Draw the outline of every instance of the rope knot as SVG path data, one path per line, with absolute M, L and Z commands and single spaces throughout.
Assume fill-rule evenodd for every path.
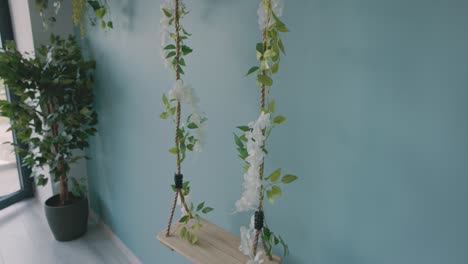
M 182 189 L 183 187 L 183 175 L 181 174 L 175 174 L 174 178 L 175 186 L 176 189 Z
M 254 217 L 255 217 L 254 222 L 254 226 L 256 230 L 261 230 L 263 228 L 264 224 L 264 212 L 262 211 L 256 211 Z

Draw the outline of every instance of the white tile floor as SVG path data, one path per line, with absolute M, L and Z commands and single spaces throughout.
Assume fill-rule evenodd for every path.
M 16 167 L 16 163 L 13 163 L 12 166 L 8 167 L 0 165 L 0 197 L 8 195 L 20 190 L 20 185 L 19 181 L 18 170 Z
M 42 206 L 34 199 L 29 199 L 16 204 L 0 211 L 0 264 L 108 264 L 128 264 L 130 262 L 123 253 L 119 250 L 102 229 L 95 223 L 90 223 L 88 233 L 80 239 L 69 242 L 59 242 L 55 241 L 49 229 L 44 215 Z

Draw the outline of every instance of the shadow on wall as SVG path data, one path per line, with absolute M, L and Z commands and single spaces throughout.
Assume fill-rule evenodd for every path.
M 226 7 L 226 4 L 234 2 L 231 0 L 203 0 L 204 3 L 201 5 L 205 7 L 200 15 L 200 17 L 203 19 L 201 20 L 208 19 L 210 16 L 218 6 Z
M 124 19 L 119 19 L 119 20 L 121 24 L 119 25 L 118 26 L 130 32 L 132 32 L 134 28 L 135 6 L 136 8 L 137 2 L 138 1 L 128 0 L 114 0 L 115 4 L 111 4 L 114 6 L 110 8 L 113 9 L 118 10 L 119 14 L 121 14 L 123 18 Z

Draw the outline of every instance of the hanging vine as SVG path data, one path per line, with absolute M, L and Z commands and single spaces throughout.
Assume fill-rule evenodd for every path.
M 288 184 L 296 180 L 297 176 L 290 174 L 283 174 L 281 168 L 276 169 L 265 177 L 264 157 L 268 154 L 266 143 L 275 126 L 286 122 L 286 117 L 275 114 L 276 102 L 269 95 L 273 82 L 272 76 L 278 72 L 281 58 L 281 54 L 287 54 L 280 34 L 290 31 L 280 19 L 283 9 L 283 5 L 280 0 L 260 0 L 258 12 L 260 28 L 262 32 L 262 41 L 256 44 L 256 55 L 259 65 L 249 69 L 247 76 L 256 73 L 257 84 L 260 88 L 260 115 L 258 119 L 244 126 L 239 126 L 240 134 L 233 134 L 240 158 L 246 162 L 243 187 L 244 187 L 243 195 L 235 204 L 236 212 L 255 211 L 249 227 L 241 226 L 241 244 L 239 248 L 244 254 L 250 257 L 249 263 L 262 263 L 262 252 L 257 251 L 260 240 L 267 255 L 271 260 L 274 246 L 282 245 L 284 256 L 288 255 L 289 249 L 282 237 L 271 230 L 266 221 L 264 211 L 264 202 L 265 196 L 272 204 L 282 193 L 281 185 Z
M 110 19 L 110 9 L 107 0 L 71 0 L 72 6 L 72 18 L 75 25 L 76 26 L 80 27 L 81 35 L 84 36 L 86 31 L 85 30 L 85 22 L 86 16 L 88 9 L 93 11 L 89 13 L 88 18 L 92 26 L 100 25 L 103 29 L 113 29 L 113 23 Z M 62 5 L 65 0 L 53 0 L 53 8 L 51 11 L 49 7 L 50 0 L 35 0 L 37 9 L 39 10 L 40 14 L 43 19 L 43 25 L 46 29 L 48 26 L 48 22 L 56 22 L 56 17 L 60 11 Z
M 175 74 L 175 83 L 173 87 L 167 94 L 163 94 L 162 99 L 165 109 L 160 116 L 163 119 L 171 119 L 175 125 L 175 146 L 168 151 L 176 156 L 177 171 L 174 177 L 175 184 L 171 186 L 175 194 L 173 205 L 171 209 L 166 235 L 169 236 L 177 200 L 181 205 L 182 216 L 179 221 L 185 225 L 180 231 L 179 236 L 192 244 L 196 244 L 198 240 L 197 235 L 192 232 L 202 227 L 200 216 L 201 213 L 206 214 L 214 210 L 210 207 L 205 206 L 205 202 L 201 202 L 195 207 L 193 203 L 188 201 L 190 190 L 189 181 L 183 182 L 182 164 L 186 157 L 187 152 L 199 151 L 204 140 L 204 130 L 206 118 L 200 109 L 198 105 L 199 100 L 191 86 L 185 84 L 182 78 L 185 73 L 183 68 L 186 67 L 185 57 L 194 51 L 185 43 L 191 36 L 180 23 L 183 18 L 189 13 L 186 8 L 182 0 L 164 0 L 161 6 L 162 17 L 161 22 L 161 53 L 166 67 L 171 68 Z M 186 123 L 181 123 L 182 109 L 182 104 L 189 106 L 191 111 L 186 118 Z

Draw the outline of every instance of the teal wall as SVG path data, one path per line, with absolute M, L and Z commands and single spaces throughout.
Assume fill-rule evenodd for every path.
M 468 201 L 468 126 L 466 116 L 468 109 L 468 2 L 459 0 L 434 1 L 422 0 L 297 0 L 287 2 L 284 17 L 292 32 L 285 37 L 288 55 L 283 61 L 273 94 L 277 99 L 277 110 L 290 119 L 271 138 L 267 168 L 280 166 L 302 178 L 285 190 L 285 197 L 266 209 L 270 225 L 289 242 L 292 254 L 284 263 L 351 264 L 468 264 L 468 213 L 466 205 Z M 155 234 L 165 228 L 173 194 L 170 189 L 174 168 L 174 158 L 165 151 L 171 147 L 173 126 L 159 118 L 161 94 L 171 87 L 174 78 L 162 65 L 159 53 L 159 1 L 111 1 L 115 30 L 106 33 L 98 29 L 91 30 L 87 43 L 91 55 L 98 61 L 97 80 L 97 109 L 100 115 L 99 134 L 93 139 L 90 153 L 94 158 L 88 165 L 92 206 L 144 263 L 188 263 L 183 258 L 159 244 Z M 248 221 L 248 214 L 230 215 L 235 203 L 241 193 L 242 163 L 236 156 L 232 135 L 235 127 L 257 117 L 258 92 L 252 79 L 243 77 L 247 69 L 255 63 L 254 43 L 259 40 L 256 12 L 258 0 L 198 0 L 187 2 L 192 11 L 184 23 L 195 34 L 190 43 L 195 51 L 188 60 L 187 79 L 197 89 L 209 119 L 208 145 L 201 154 L 190 158 L 184 165 L 185 177 L 192 181 L 195 200 L 205 200 L 216 209 L 208 219 L 238 234 L 238 227 Z

